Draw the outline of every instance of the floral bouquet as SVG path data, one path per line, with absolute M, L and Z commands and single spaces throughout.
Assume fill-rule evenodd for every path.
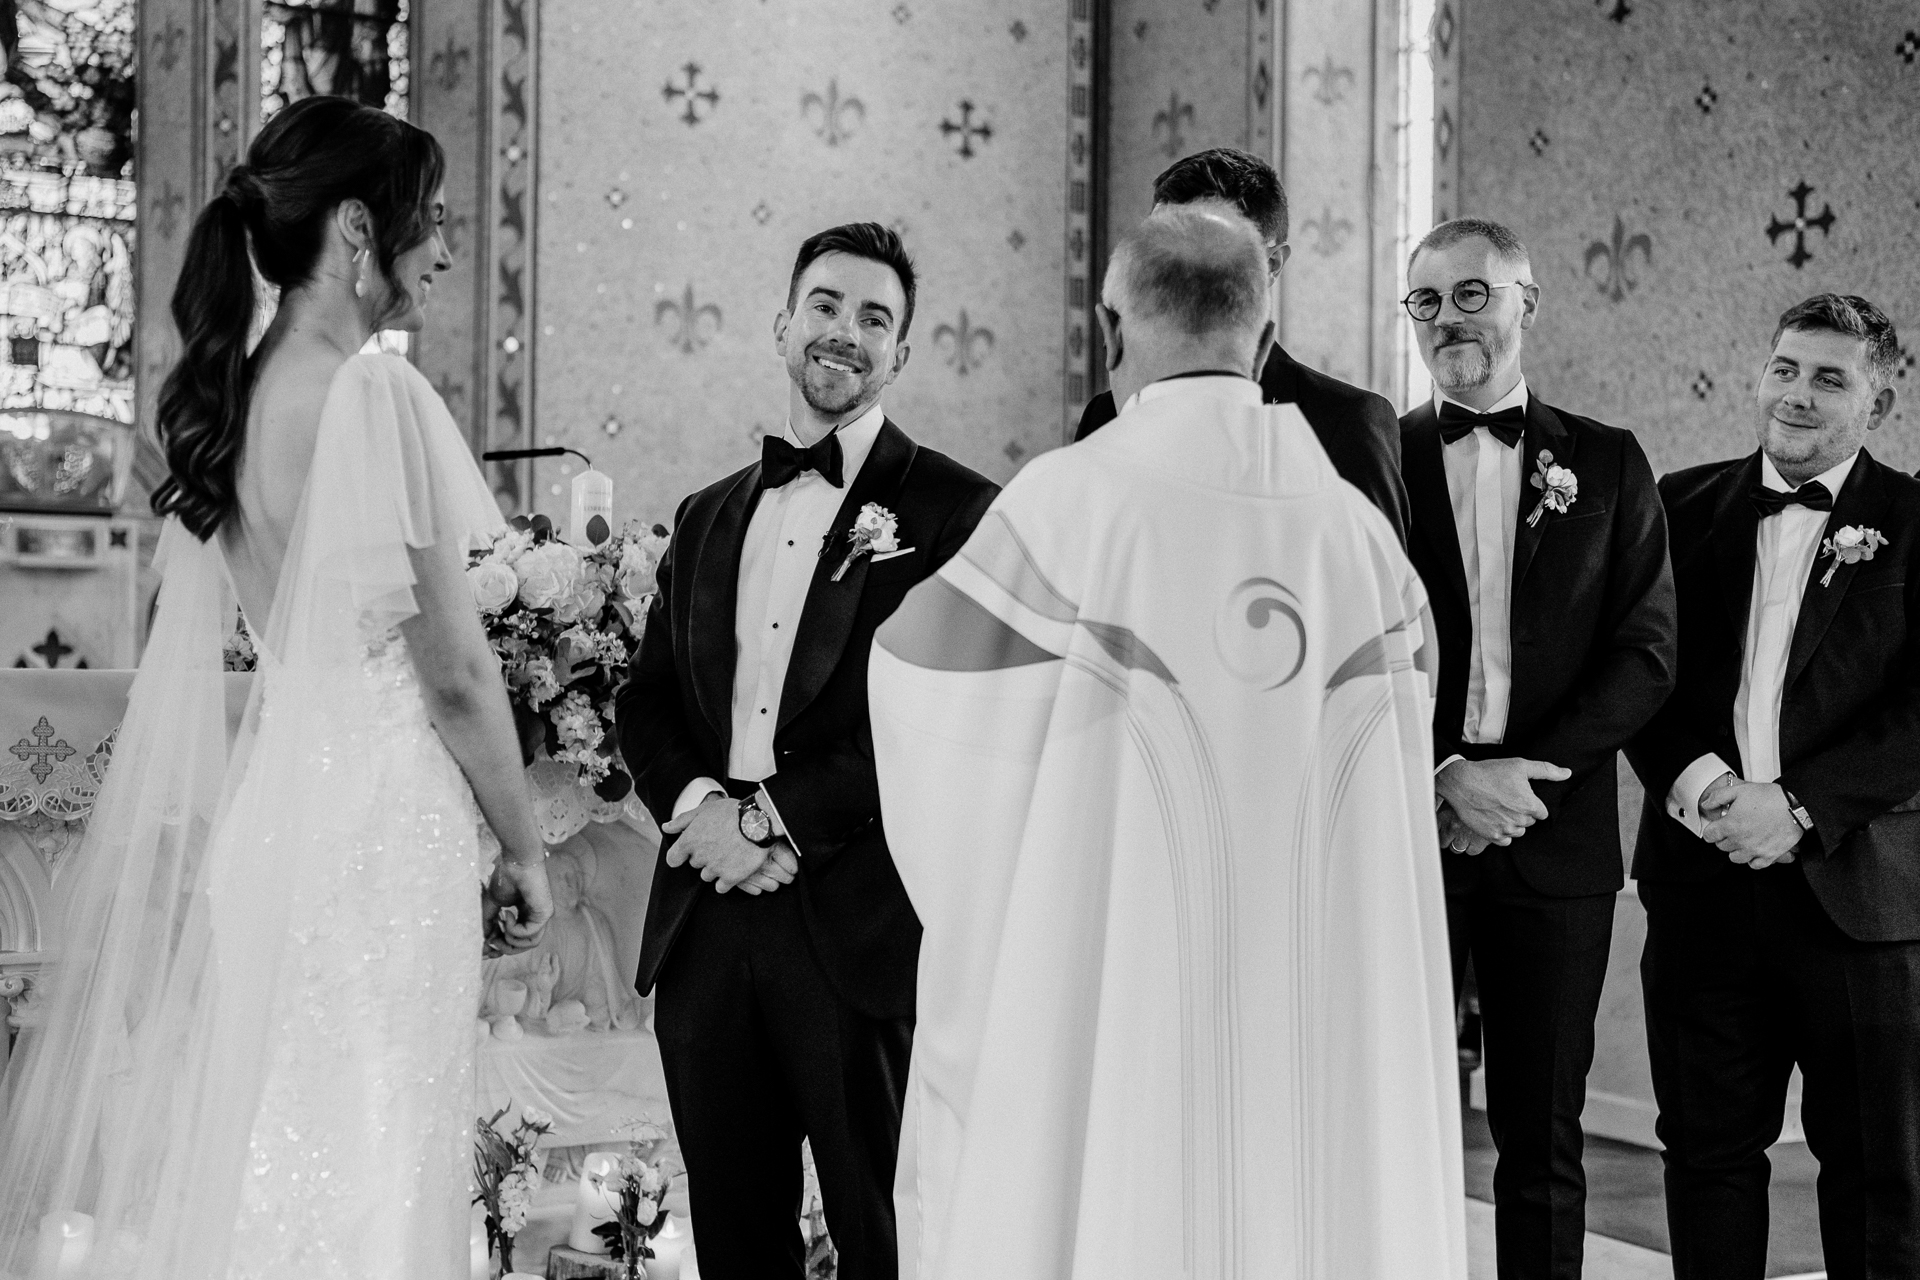
M 669 1214 L 664 1202 L 673 1174 L 661 1163 L 644 1158 L 666 1137 L 663 1129 L 639 1119 L 621 1126 L 631 1132 L 630 1153 L 620 1157 L 616 1172 L 606 1180 L 607 1188 L 619 1192 L 618 1216 L 594 1228 L 594 1233 L 607 1241 L 610 1255 L 624 1262 L 628 1280 L 640 1280 L 644 1261 L 655 1257 L 651 1242 L 666 1224 Z
M 477 1119 L 474 1166 L 477 1189 L 473 1202 L 484 1205 L 490 1249 L 500 1261 L 502 1274 L 511 1272 L 513 1240 L 525 1223 L 541 1178 L 534 1150 L 538 1139 L 550 1131 L 553 1118 L 534 1108 L 524 1110 L 517 1125 L 505 1133 L 497 1126 L 511 1108 L 503 1107 L 491 1117 Z
M 665 528 L 630 525 L 598 547 L 583 551 L 557 538 L 547 516 L 522 517 L 488 547 L 471 552 L 468 578 L 490 642 L 503 667 L 525 762 L 531 766 L 541 754 L 571 772 L 576 783 L 604 806 L 622 803 L 633 788 L 621 761 L 613 728 L 615 695 L 638 648 L 655 584 L 655 570 L 668 542 Z

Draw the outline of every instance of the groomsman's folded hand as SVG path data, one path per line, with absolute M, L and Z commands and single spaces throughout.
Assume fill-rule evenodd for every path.
M 1791 862 L 1804 833 L 1791 814 L 1784 790 L 1775 783 L 1722 782 L 1714 784 L 1702 798 L 1702 813 L 1718 813 L 1703 829 L 1702 837 L 1727 854 L 1730 860 L 1756 870 L 1781 862 Z
M 1571 776 L 1571 771 L 1548 762 L 1516 758 L 1473 761 L 1458 758 L 1447 765 L 1436 778 L 1436 789 L 1451 807 L 1458 821 L 1485 843 L 1508 845 L 1532 824 L 1549 816 L 1546 806 L 1532 790 L 1532 780 L 1563 781 Z

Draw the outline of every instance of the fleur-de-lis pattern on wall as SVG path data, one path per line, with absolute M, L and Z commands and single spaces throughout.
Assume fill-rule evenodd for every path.
M 841 97 L 836 79 L 831 79 L 825 93 L 808 92 L 801 99 L 801 115 L 813 128 L 814 134 L 830 146 L 838 146 L 852 135 L 866 119 L 866 107 L 860 98 L 850 96 Z
M 991 353 L 995 342 L 995 336 L 992 330 L 973 324 L 964 308 L 959 312 L 957 324 L 942 324 L 934 330 L 933 337 L 936 348 L 945 353 L 947 365 L 960 376 L 966 376 L 981 365 Z
M 1643 265 L 1651 265 L 1652 239 L 1645 233 L 1627 234 L 1622 217 L 1616 213 L 1610 239 L 1591 242 L 1584 253 L 1583 275 L 1595 282 L 1599 291 L 1615 303 L 1622 301 L 1627 293 L 1637 288 L 1639 281 L 1633 270 L 1631 260 L 1636 251 L 1640 256 Z M 1595 265 L 1601 266 L 1601 274 L 1595 275 Z
M 1306 68 L 1302 78 L 1309 80 L 1319 80 L 1319 86 L 1312 95 L 1323 105 L 1331 107 L 1345 100 L 1348 90 L 1354 86 L 1356 81 L 1355 73 L 1351 68 L 1337 65 L 1330 52 L 1322 65 Z
M 1322 256 L 1331 256 L 1344 248 L 1354 229 L 1353 221 L 1343 217 L 1336 217 L 1329 206 L 1323 206 L 1322 212 L 1316 217 L 1308 219 L 1301 224 L 1302 232 L 1310 237 L 1314 251 Z
M 429 59 L 428 72 L 443 90 L 450 92 L 457 87 L 460 80 L 462 67 L 472 63 L 472 51 L 457 45 L 454 37 L 449 35 L 445 48 L 433 53 Z
M 668 326 L 668 342 L 685 354 L 690 355 L 708 344 L 722 326 L 723 316 L 720 308 L 712 303 L 697 304 L 692 283 L 687 283 L 681 299 L 661 299 L 655 306 L 656 326 Z
M 1156 112 L 1152 122 L 1152 133 L 1156 139 L 1165 134 L 1164 152 L 1170 158 L 1177 158 L 1186 149 L 1186 141 L 1181 129 L 1182 122 L 1191 127 L 1195 122 L 1195 111 L 1192 102 L 1182 100 L 1177 88 L 1171 93 L 1168 106 Z

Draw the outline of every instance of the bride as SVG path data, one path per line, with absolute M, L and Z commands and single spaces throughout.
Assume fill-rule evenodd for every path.
M 404 360 L 357 353 L 377 329 L 420 330 L 433 277 L 450 266 L 440 230 L 443 151 L 428 133 L 341 97 L 295 102 L 274 118 L 195 223 L 172 306 L 185 351 L 162 391 L 158 422 L 171 474 L 153 498 L 166 521 L 159 611 L 85 844 L 59 890 L 59 946 L 45 988 L 46 1025 L 27 1033 L 0 1095 L 0 1277 L 453 1279 L 467 1275 L 474 1045 L 483 939 L 480 879 L 499 839 L 494 949 L 531 946 L 552 906 L 506 696 L 465 582 L 465 547 L 502 524 L 493 499 L 445 406 Z M 255 640 L 260 670 L 237 734 L 229 731 L 220 669 L 236 601 Z M 252 264 L 283 296 L 256 352 L 246 350 L 256 303 Z

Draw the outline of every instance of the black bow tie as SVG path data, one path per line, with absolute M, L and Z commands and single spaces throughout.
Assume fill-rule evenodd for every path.
M 1748 496 L 1761 519 L 1778 514 L 1790 505 L 1802 505 L 1812 510 L 1831 511 L 1833 506 L 1833 497 L 1824 484 L 1818 481 L 1811 481 L 1790 492 L 1781 492 L 1756 484 Z
M 1449 401 L 1443 400 L 1439 408 L 1440 433 L 1444 444 L 1451 444 L 1471 433 L 1475 427 L 1486 426 L 1501 443 L 1509 447 L 1515 447 L 1522 438 L 1526 419 L 1525 406 L 1516 406 L 1486 414 L 1478 413 Z
M 827 435 L 810 447 L 801 449 L 780 436 L 769 435 L 763 438 L 763 486 L 768 489 L 781 488 L 807 470 L 815 471 L 835 488 L 843 487 L 843 450 L 836 431 Z

